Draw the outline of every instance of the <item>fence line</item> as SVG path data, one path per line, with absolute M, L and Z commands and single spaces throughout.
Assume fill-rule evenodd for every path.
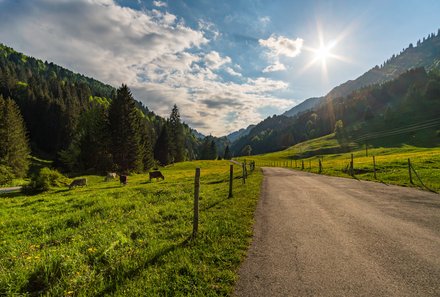
M 440 174 L 440 155 L 430 151 L 427 155 L 419 156 L 412 152 L 402 153 L 397 156 L 381 155 L 360 156 L 361 151 L 355 154 L 350 154 L 348 159 L 336 159 L 326 158 L 326 161 L 320 156 L 305 159 L 298 159 L 287 161 L 275 161 L 263 160 L 255 162 L 257 166 L 283 167 L 306 171 L 321 174 L 329 174 L 339 176 L 346 174 L 353 177 L 364 177 L 368 180 L 375 180 L 383 182 L 390 182 L 396 184 L 416 185 L 432 192 L 438 192 L 438 183 L 434 178 Z M 308 161 L 307 167 L 305 161 Z
M 191 238 L 194 239 L 197 237 L 199 222 L 199 206 L 200 184 L 200 176 L 201 171 L 199 167 L 195 169 L 194 184 L 194 192 L 193 215 L 193 229 Z M 229 191 L 228 198 L 233 198 L 233 188 L 234 172 L 233 165 L 241 165 L 243 170 L 242 174 L 243 184 L 244 184 L 249 175 L 255 170 L 255 161 L 251 161 L 247 164 L 246 159 L 244 162 L 240 163 L 234 160 L 229 160 L 234 164 L 230 164 L 229 171 L 228 169 L 229 175 Z M 249 165 L 249 174 L 247 169 Z M 224 180 L 219 181 L 224 183 Z M 226 174 L 222 172 L 221 175 Z

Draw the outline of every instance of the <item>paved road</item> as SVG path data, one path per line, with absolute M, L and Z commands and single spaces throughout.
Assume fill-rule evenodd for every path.
M 240 296 L 440 296 L 440 195 L 413 189 L 355 180 L 317 175 L 279 168 L 264 168 L 264 179 L 261 199 L 257 208 L 253 242 L 246 259 L 240 269 L 235 295 Z

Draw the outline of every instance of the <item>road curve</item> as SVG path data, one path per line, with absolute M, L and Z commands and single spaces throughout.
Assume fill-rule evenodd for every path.
M 414 189 L 356 180 L 319 175 L 279 168 L 263 168 L 264 178 L 261 198 L 256 209 L 253 242 L 239 271 L 239 277 L 234 294 L 238 296 L 440 296 L 440 195 Z

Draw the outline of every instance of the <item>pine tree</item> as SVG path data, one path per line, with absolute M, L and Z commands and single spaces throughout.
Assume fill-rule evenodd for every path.
M 209 159 L 212 160 L 216 160 L 217 158 L 217 148 L 214 140 L 212 140 L 210 146 L 209 155 Z
M 230 160 L 232 158 L 229 146 L 228 144 L 225 149 L 224 155 L 224 159 L 226 160 Z
M 107 111 L 104 106 L 96 105 L 81 115 L 77 133 L 80 135 L 79 144 L 80 155 L 79 156 L 81 164 L 83 169 L 93 169 L 97 172 L 104 172 L 112 169 L 112 162 L 110 149 L 111 145 L 111 139 L 110 132 L 108 128 L 108 118 Z
M 28 158 L 30 153 L 25 125 L 18 106 L 12 99 L 4 99 L 0 94 L 0 140 L 1 138 L 0 147 L 0 164 L 8 167 L 12 169 L 12 173 L 17 177 L 22 177 L 26 175 L 29 164 Z
M 136 107 L 135 102 L 129 89 L 124 83 L 117 91 L 117 95 L 111 102 L 109 110 L 109 123 L 112 142 L 112 149 L 113 161 L 118 168 L 122 173 L 135 172 L 141 171 L 143 166 L 142 161 L 143 153 L 141 143 L 141 137 L 139 129 L 140 124 L 139 117 L 139 113 Z
M 166 165 L 170 163 L 170 139 L 168 129 L 168 121 L 167 123 L 163 125 L 161 132 L 156 143 L 154 151 L 154 155 L 155 159 L 159 161 L 162 165 Z
M 143 168 L 146 172 L 147 171 L 154 166 L 154 155 L 153 151 L 152 142 L 153 129 L 149 126 L 147 121 L 144 119 L 142 119 L 141 128 L 141 144 L 143 148 L 143 157 L 142 161 L 143 163 Z
M 185 150 L 184 145 L 184 135 L 183 126 L 181 122 L 180 117 L 179 111 L 176 104 L 174 105 L 171 113 L 169 121 L 170 135 L 170 153 L 172 162 L 179 162 L 184 161 L 184 155 Z

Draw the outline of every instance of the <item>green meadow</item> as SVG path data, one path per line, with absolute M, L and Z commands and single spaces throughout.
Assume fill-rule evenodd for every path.
M 365 145 L 359 146 L 354 143 L 349 143 L 346 148 L 341 148 L 333 133 L 326 136 L 298 144 L 282 151 L 248 157 L 247 159 L 256 161 L 257 166 L 270 166 L 287 167 L 295 169 L 335 176 L 352 178 L 349 173 L 349 164 L 353 153 L 354 173 L 354 178 L 404 186 L 418 187 L 425 190 L 440 191 L 440 147 L 435 145 L 423 147 L 405 144 L 380 146 L 380 144 L 369 145 L 367 153 Z M 411 171 L 413 183 L 410 183 L 408 165 L 409 158 L 413 167 Z M 376 177 L 374 173 L 373 155 L 376 163 Z M 321 173 L 319 166 L 319 160 L 321 160 Z
M 58 188 L 30 197 L 19 193 L 0 194 L 0 295 L 45 296 L 219 296 L 230 295 L 237 277 L 237 269 L 244 257 L 252 236 L 253 215 L 259 195 L 262 176 L 260 170 L 255 170 L 243 185 L 241 177 L 241 166 L 234 166 L 235 172 L 233 198 L 228 198 L 229 161 L 200 161 L 181 163 L 161 169 L 165 177 L 164 181 L 148 181 L 148 175 L 129 176 L 127 186 L 121 186 L 118 181 L 104 182 L 103 176 L 87 176 L 89 185 L 72 189 Z M 194 171 L 197 166 L 201 168 L 199 233 L 196 239 L 191 239 L 193 215 Z

